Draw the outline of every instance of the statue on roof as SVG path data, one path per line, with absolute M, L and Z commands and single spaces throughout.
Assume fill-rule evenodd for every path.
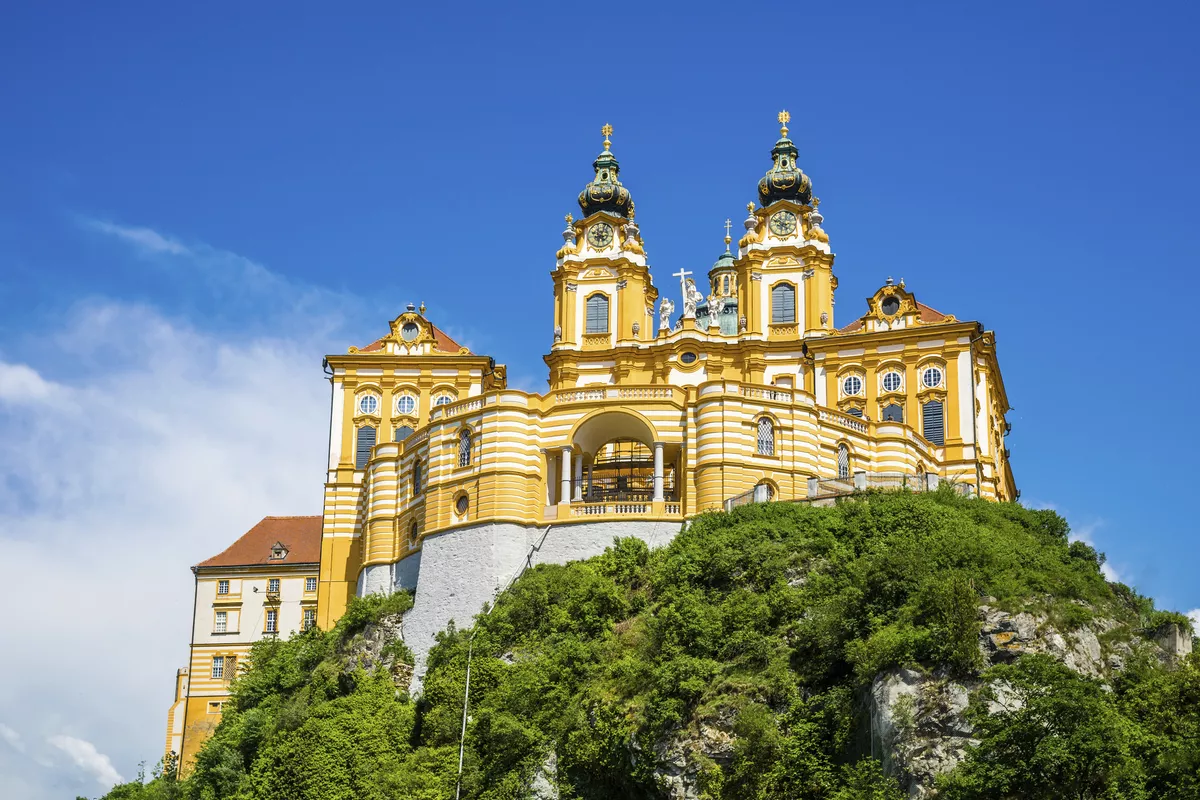
M 674 305 L 669 298 L 664 297 L 661 302 L 660 309 L 660 331 L 671 331 L 671 316 L 674 311 Z

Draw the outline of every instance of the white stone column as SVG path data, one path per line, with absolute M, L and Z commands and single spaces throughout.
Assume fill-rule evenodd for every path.
M 654 502 L 662 502 L 664 499 L 664 477 L 663 454 L 663 442 L 656 442 L 653 444 L 654 454 L 654 466 L 653 489 L 654 493 L 653 498 Z
M 582 502 L 583 468 L 583 455 L 576 459 L 574 465 L 575 469 L 574 474 L 574 479 L 575 483 L 573 495 L 573 501 L 578 502 Z
M 572 473 L 571 468 L 572 452 L 571 447 L 562 447 L 561 456 L 561 470 L 560 503 L 569 504 L 571 497 L 571 477 Z

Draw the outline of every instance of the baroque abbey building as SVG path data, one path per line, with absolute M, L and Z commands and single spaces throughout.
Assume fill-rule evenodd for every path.
M 327 359 L 333 391 L 319 586 L 319 625 L 330 626 L 354 593 L 418 589 L 405 629 L 418 656 L 451 617 L 464 625 L 527 562 L 568 560 L 601 552 L 617 533 L 664 544 L 689 516 L 745 499 L 800 500 L 876 486 L 928 487 L 947 480 L 987 499 L 1014 499 L 1015 488 L 1004 445 L 1008 406 L 991 332 L 923 305 L 903 283 L 880 286 L 860 317 L 839 327 L 834 318 L 835 258 L 809 178 L 802 171 L 782 113 L 782 130 L 734 251 L 731 237 L 708 273 L 708 294 L 696 288 L 701 277 L 680 269 L 663 291 L 653 281 L 630 192 L 622 183 L 606 125 L 603 150 L 593 163 L 594 176 L 579 195 L 580 219 L 569 217 L 550 277 L 547 329 L 553 329 L 547 393 L 533 394 L 506 387 L 504 366 L 460 347 L 411 305 L 376 342 Z
M 727 226 L 726 249 L 709 269 L 706 295 L 702 277 L 684 268 L 654 285 L 630 191 L 622 184 L 607 125 L 592 179 L 578 196 L 579 220 L 568 215 L 547 288 L 549 389 L 541 395 L 508 388 L 503 365 L 460 346 L 411 304 L 378 340 L 325 359 L 332 386 L 331 422 L 316 596 L 316 624 L 329 629 L 356 594 L 414 590 L 415 603 L 404 619 L 404 638 L 417 657 L 417 681 L 434 637 L 451 619 L 464 626 L 528 565 L 585 558 L 600 553 L 617 536 L 636 536 L 655 546 L 666 544 L 692 515 L 745 502 L 822 501 L 866 488 L 932 489 L 942 482 L 989 500 L 1013 500 L 1017 495 L 1004 443 L 1008 405 L 991 331 L 926 306 L 903 284 L 889 280 L 870 297 L 862 315 L 839 326 L 834 316 L 835 258 L 809 178 L 800 169 L 784 112 L 783 127 L 735 248 Z M 192 659 L 191 684 L 205 666 Z

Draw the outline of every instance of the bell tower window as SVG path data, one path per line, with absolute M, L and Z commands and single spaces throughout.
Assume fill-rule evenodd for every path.
M 586 301 L 586 313 L 585 334 L 601 334 L 609 332 L 609 299 L 605 294 L 597 293 L 588 297 Z
M 774 286 L 771 291 L 771 324 L 777 324 L 796 323 L 796 289 L 790 284 L 782 283 Z

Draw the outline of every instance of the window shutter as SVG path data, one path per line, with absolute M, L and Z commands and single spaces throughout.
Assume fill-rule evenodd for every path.
M 586 307 L 586 321 L 585 332 L 589 334 L 609 332 L 609 300 L 605 295 L 597 294 L 587 298 Z
M 775 324 L 796 323 L 796 310 L 795 289 L 789 284 L 778 284 L 772 288 L 771 297 L 771 322 Z
M 940 446 L 944 446 L 944 433 L 943 402 L 934 400 L 925 403 L 923 407 L 923 436 L 932 443 Z
M 401 442 L 414 432 L 412 427 L 404 425 L 405 426 L 399 426 L 394 429 L 394 442 Z
M 376 440 L 376 428 L 372 426 L 365 426 L 358 429 L 356 444 L 356 459 L 355 461 L 356 469 L 363 469 L 369 460 L 372 448 L 374 447 Z

